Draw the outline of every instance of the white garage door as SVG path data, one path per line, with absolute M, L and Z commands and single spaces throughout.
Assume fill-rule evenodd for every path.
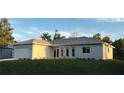
M 17 58 L 31 58 L 32 54 L 31 52 L 31 48 L 23 48 L 19 49 L 14 49 L 14 57 Z

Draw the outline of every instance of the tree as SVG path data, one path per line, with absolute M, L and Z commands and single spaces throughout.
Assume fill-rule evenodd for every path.
M 57 31 L 59 30 L 55 30 L 55 34 L 54 35 L 53 40 L 59 39 L 63 39 L 61 37 L 61 34 Z
M 109 36 L 106 36 L 102 38 L 102 40 L 103 42 L 112 43 L 112 42 Z
M 114 48 L 115 46 L 114 51 L 114 58 L 123 59 L 124 59 L 124 39 L 120 38 L 121 39 L 115 40 L 113 43 Z
M 98 41 L 102 40 L 101 39 L 101 34 L 97 33 L 98 34 L 93 35 L 93 39 L 97 40 Z
M 70 34 L 70 38 L 74 38 L 79 37 L 81 36 L 80 32 L 71 32 Z
M 13 38 L 12 33 L 13 27 L 12 29 L 10 22 L 9 24 L 8 19 L 4 18 L 0 19 L 0 47 L 3 47 L 14 43 L 14 36 Z
M 61 36 L 61 39 L 67 38 L 65 36 Z
M 51 41 L 51 35 L 48 34 L 50 33 L 43 33 L 41 36 L 42 40 L 46 40 Z

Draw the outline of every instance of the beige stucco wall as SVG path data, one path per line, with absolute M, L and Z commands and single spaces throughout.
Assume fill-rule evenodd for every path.
M 38 59 L 42 59 L 51 58 L 52 56 L 52 51 L 51 53 L 52 49 L 52 48 L 46 45 L 37 44 L 33 44 L 32 47 L 32 59 L 36 59 L 34 58 Z
M 103 57 L 104 61 L 106 59 L 113 59 L 113 47 L 112 46 L 107 44 L 103 44 Z

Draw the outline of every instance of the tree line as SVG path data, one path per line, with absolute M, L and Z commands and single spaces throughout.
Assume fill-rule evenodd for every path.
M 40 36 L 42 40 L 46 40 L 49 41 L 53 40 L 67 38 L 65 36 L 61 36 L 61 34 L 57 31 L 59 30 L 55 30 L 55 33 L 53 38 L 52 40 L 52 36 L 47 32 L 44 33 Z
M 9 45 L 13 45 L 11 44 L 15 43 L 15 40 L 13 36 L 12 37 L 12 32 L 14 29 L 8 21 L 9 20 L 5 18 L 1 18 L 0 21 L 0 48 L 5 47 Z M 121 38 L 114 41 L 113 42 L 109 36 L 107 36 L 101 37 L 103 36 L 99 33 L 96 34 L 95 33 L 92 37 L 88 37 L 98 41 L 106 42 L 114 46 L 115 47 L 114 50 L 114 58 L 119 59 L 124 59 L 124 37 Z M 55 32 L 53 38 L 52 37 L 49 33 L 45 32 L 47 33 L 44 33 L 40 36 L 42 40 L 46 40 L 49 41 L 53 40 L 62 39 L 66 38 L 66 36 L 62 36 L 61 33 L 60 34 L 58 30 L 55 30 Z M 80 33 L 76 32 L 72 32 L 69 38 L 75 38 L 81 36 Z

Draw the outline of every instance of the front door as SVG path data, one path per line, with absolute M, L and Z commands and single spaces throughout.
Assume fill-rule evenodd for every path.
M 59 49 L 57 49 L 57 57 L 59 57 Z
M 54 49 L 54 59 L 56 56 L 56 49 Z

